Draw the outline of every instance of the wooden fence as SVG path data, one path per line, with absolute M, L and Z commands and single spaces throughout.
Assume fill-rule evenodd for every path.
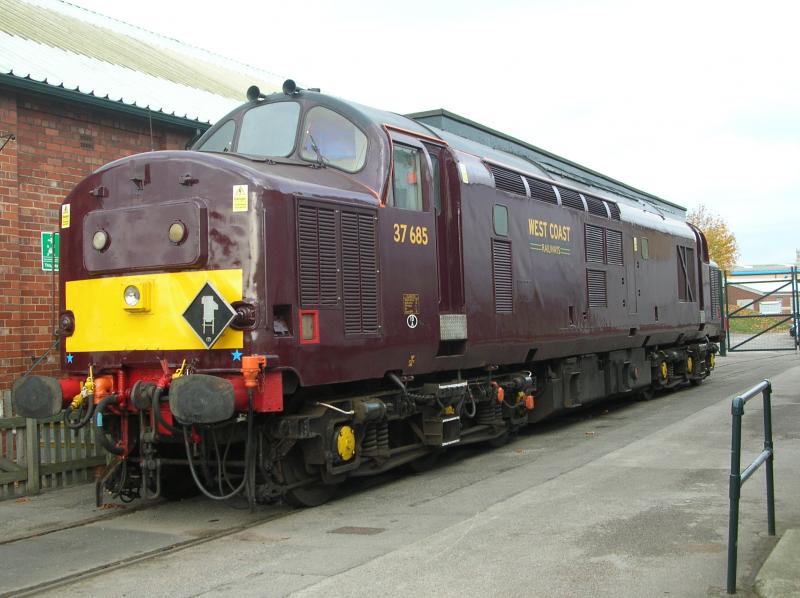
M 94 426 L 88 425 L 79 430 L 72 430 L 65 427 L 60 415 L 40 421 L 18 417 L 0 417 L 0 499 L 38 493 L 42 489 L 64 487 L 93 480 L 95 468 L 105 464 L 106 458 L 104 451 L 96 441 Z M 9 391 L 4 391 L 2 399 L 5 414 L 10 412 Z

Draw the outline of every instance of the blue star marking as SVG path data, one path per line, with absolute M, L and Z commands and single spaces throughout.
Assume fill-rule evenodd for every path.
M 68 364 L 72 364 L 73 362 L 74 357 L 71 353 L 66 355 L 66 361 Z
M 238 349 L 232 352 L 232 357 L 233 361 L 241 361 L 242 353 L 242 352 Z

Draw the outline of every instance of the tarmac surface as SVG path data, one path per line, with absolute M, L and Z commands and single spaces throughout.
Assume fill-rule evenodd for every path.
M 689 388 L 648 401 L 617 400 L 532 427 L 503 448 L 465 447 L 449 452 L 440 466 L 423 474 L 399 473 L 349 484 L 342 498 L 316 509 L 292 510 L 286 507 L 261 507 L 251 514 L 236 503 L 217 503 L 199 498 L 177 503 L 119 505 L 96 510 L 91 485 L 0 503 L 0 595 L 23 595 L 25 589 L 44 596 L 410 596 L 725 596 L 732 398 L 768 377 L 772 382 L 777 537 L 768 537 L 763 466 L 743 487 L 740 511 L 737 587 L 739 596 L 794 596 L 800 569 L 800 534 L 785 532 L 800 525 L 800 356 L 793 353 L 741 353 L 718 359 L 716 372 L 701 387 Z M 762 405 L 757 397 L 746 405 L 743 430 L 742 468 L 760 453 L 763 443 Z

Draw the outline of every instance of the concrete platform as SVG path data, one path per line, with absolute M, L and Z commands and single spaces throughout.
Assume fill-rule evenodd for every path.
M 318 508 L 288 513 L 235 534 L 110 571 L 50 591 L 47 596 L 391 596 L 610 596 L 616 597 L 725 595 L 730 450 L 731 398 L 765 378 L 772 379 L 775 450 L 776 520 L 779 537 L 800 524 L 800 355 L 756 353 L 720 358 L 716 374 L 699 388 L 690 388 L 646 402 L 617 401 L 531 428 L 510 445 L 494 450 L 481 446 L 453 451 L 441 466 L 425 474 L 389 476 L 375 482 L 350 484 L 341 499 Z M 92 550 L 81 559 L 81 532 L 62 538 L 72 561 L 126 558 L 138 542 L 144 547 L 206 533 L 221 512 L 229 522 L 243 518 L 227 506 L 199 499 L 132 514 L 94 526 Z M 754 596 L 756 576 L 779 539 L 767 536 L 763 467 L 743 487 L 740 514 L 738 596 Z M 748 402 L 744 419 L 742 464 L 748 463 L 760 452 L 763 435 L 760 400 Z M 0 505 L 0 535 L 17 507 L 26 507 L 27 526 L 53 521 L 58 492 L 40 510 L 28 509 L 40 496 L 23 505 Z M 51 571 L 2 572 L 7 583 L 46 577 Z M 16 563 L 37 562 L 33 544 L 12 558 Z M 86 514 L 92 514 L 91 493 L 87 491 Z M 262 507 L 261 516 L 275 510 Z
M 791 529 L 786 531 L 764 564 L 756 577 L 755 588 L 756 593 L 763 598 L 795 598 L 800 596 L 800 529 Z

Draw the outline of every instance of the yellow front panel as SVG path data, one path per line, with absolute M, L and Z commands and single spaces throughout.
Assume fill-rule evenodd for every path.
M 66 341 L 66 350 L 70 352 L 152 350 L 206 350 L 204 345 L 183 317 L 184 312 L 206 282 L 210 283 L 229 304 L 242 299 L 242 269 L 152 274 L 66 282 L 66 309 L 73 311 L 75 318 L 75 331 Z M 147 311 L 127 311 L 122 292 L 129 284 L 147 289 Z M 237 349 L 243 346 L 243 332 L 227 328 L 214 345 L 212 349 Z

